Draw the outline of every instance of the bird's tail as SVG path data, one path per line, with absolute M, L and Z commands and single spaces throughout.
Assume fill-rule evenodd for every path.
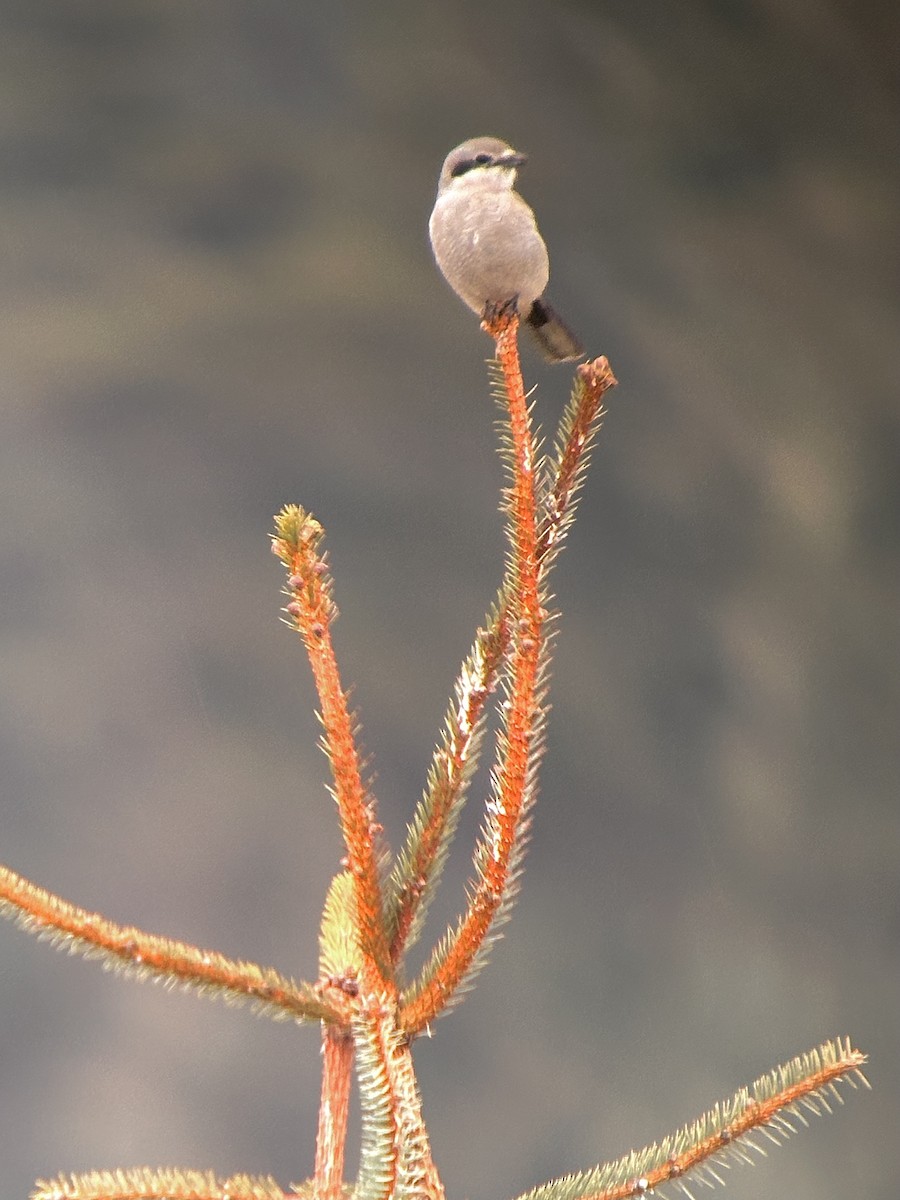
M 575 336 L 545 299 L 541 297 L 535 300 L 525 322 L 533 336 L 542 355 L 547 361 L 553 363 L 574 360 L 582 357 L 585 352 L 581 344 Z

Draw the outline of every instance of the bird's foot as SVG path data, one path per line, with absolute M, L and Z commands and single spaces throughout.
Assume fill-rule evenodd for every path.
M 504 301 L 490 301 L 485 306 L 482 321 L 482 327 L 487 334 L 496 340 L 499 335 L 514 325 L 518 325 L 518 296 L 516 295 Z

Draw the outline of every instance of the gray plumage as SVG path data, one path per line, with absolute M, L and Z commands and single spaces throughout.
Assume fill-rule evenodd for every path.
M 432 247 L 439 268 L 454 291 L 481 318 L 487 307 L 515 301 L 520 316 L 535 338 L 544 356 L 550 363 L 580 358 L 584 349 L 543 297 L 550 273 L 547 251 L 530 207 L 515 190 L 516 174 L 526 157 L 499 139 L 486 137 L 469 140 L 452 150 L 442 166 L 436 202 L 429 224 Z

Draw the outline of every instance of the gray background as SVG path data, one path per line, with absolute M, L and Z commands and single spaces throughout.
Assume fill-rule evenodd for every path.
M 384 823 L 396 844 L 416 798 L 456 667 L 497 584 L 503 547 L 483 334 L 434 271 L 424 231 L 443 154 L 467 135 L 500 134 L 532 155 L 521 182 L 551 246 L 554 300 L 594 353 L 607 353 L 621 379 L 577 526 L 555 580 L 562 615 L 549 752 L 522 905 L 478 990 L 417 1054 L 436 1157 L 451 1197 L 494 1200 L 658 1137 L 784 1058 L 845 1032 L 871 1053 L 875 1089 L 731 1184 L 730 1196 L 893 1196 L 897 1185 L 900 698 L 898 599 L 900 290 L 898 5 L 807 0 L 562 3 L 46 3 L 9 0 L 0 11 L 2 247 L 0 349 L 0 712 L 3 860 L 51 889 L 113 918 L 311 976 L 319 905 L 340 853 L 302 649 L 278 621 L 280 570 L 267 549 L 271 515 L 286 500 L 306 503 L 326 524 L 342 614 L 335 637 L 375 761 Z M 118 1165 L 172 1163 L 301 1179 L 311 1170 L 318 1078 L 317 1034 L 103 974 L 94 964 L 64 959 L 4 924 L 0 930 L 0 1159 L 4 1197 L 25 1196 L 35 1175 Z M 540 418 L 551 429 L 567 393 L 569 375 L 527 360 Z M 460 905 L 475 804 L 431 935 Z

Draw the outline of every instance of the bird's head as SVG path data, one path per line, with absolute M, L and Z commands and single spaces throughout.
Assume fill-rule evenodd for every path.
M 442 193 L 448 188 L 476 186 L 500 190 L 512 188 L 515 183 L 517 170 L 526 160 L 526 156 L 516 151 L 500 139 L 489 137 L 470 139 L 455 148 L 446 156 L 440 176 L 438 192 Z

